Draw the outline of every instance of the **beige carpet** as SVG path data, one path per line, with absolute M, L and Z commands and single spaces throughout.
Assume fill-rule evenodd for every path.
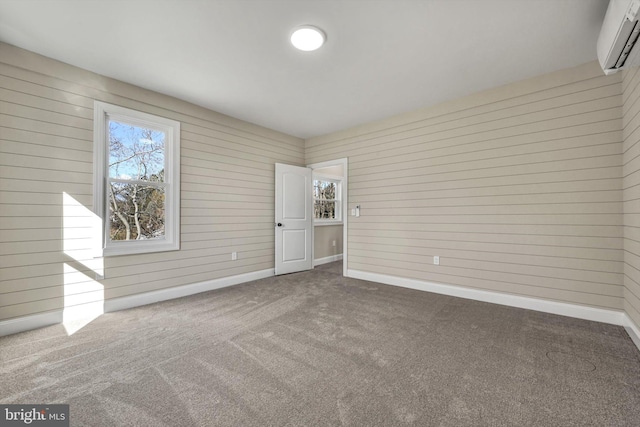
M 69 338 L 61 325 L 0 338 L 0 403 L 70 403 L 72 426 L 314 426 L 343 425 L 498 426 L 507 425 L 566 426 L 640 426 L 640 354 L 621 327 L 574 319 L 343 278 L 339 262 L 306 272 L 267 279 L 171 301 L 104 315 Z

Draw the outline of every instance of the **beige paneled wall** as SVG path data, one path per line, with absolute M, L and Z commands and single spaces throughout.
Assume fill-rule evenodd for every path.
M 349 209 L 361 204 L 361 217 L 348 217 L 348 269 L 619 310 L 623 309 L 622 187 L 622 116 L 621 75 L 605 76 L 595 62 L 476 94 L 448 103 L 305 141 L 307 164 L 345 157 L 349 157 Z M 433 265 L 433 255 L 441 256 L 441 266 Z
M 304 165 L 304 145 L 302 140 L 219 114 L 176 99 L 113 80 L 4 44 L 0 46 L 0 320 L 55 310 L 82 300 L 82 295 L 100 288 L 107 299 L 274 268 L 274 162 Z M 93 103 L 95 99 L 181 121 L 181 143 L 181 251 L 156 254 L 114 257 L 96 261 L 86 251 L 92 247 L 89 224 L 92 205 L 92 173 Z M 95 281 L 103 261 L 105 279 Z M 238 261 L 231 261 L 231 251 L 238 251 Z
M 640 329 L 640 113 L 640 73 L 637 67 L 623 72 L 623 133 L 624 137 L 623 152 L 623 185 L 624 219 L 624 310 L 636 325 Z
M 342 254 L 343 248 L 343 225 L 323 225 L 323 226 L 314 226 L 314 259 L 317 260 Z M 335 246 L 334 246 L 333 242 L 335 242 Z
M 100 287 L 108 299 L 273 268 L 273 183 L 275 162 L 305 165 L 349 156 L 349 206 L 362 205 L 360 218 L 349 217 L 349 269 L 614 309 L 623 309 L 640 325 L 640 249 L 639 216 L 640 150 L 640 74 L 637 69 L 605 78 L 596 62 L 476 94 L 463 99 L 305 141 L 256 126 L 165 96 L 72 67 L 5 44 L 0 44 L 0 320 L 57 310 Z M 87 254 L 91 247 L 93 100 L 116 104 L 180 121 L 182 126 L 181 174 L 182 190 L 181 251 L 97 259 Z M 441 256 L 441 266 L 432 265 L 432 256 Z M 232 251 L 239 252 L 238 261 L 230 261 Z M 105 279 L 96 278 L 104 266 Z

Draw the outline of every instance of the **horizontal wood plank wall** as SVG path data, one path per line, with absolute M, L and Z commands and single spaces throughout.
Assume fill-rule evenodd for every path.
M 307 164 L 349 157 L 349 208 L 361 205 L 361 217 L 348 217 L 348 269 L 618 310 L 623 309 L 622 184 L 622 114 L 621 75 L 605 76 L 595 62 L 472 95 L 466 98 L 305 141 Z M 440 266 L 433 265 L 433 255 L 440 255 Z
M 109 299 L 274 268 L 274 162 L 304 165 L 304 144 L 302 140 L 219 114 L 176 99 L 104 77 L 4 44 L 0 45 L 0 320 L 61 309 L 64 305 L 83 300 L 83 295 L 103 286 L 105 299 Z M 181 251 L 93 260 L 89 227 L 92 214 L 93 100 L 107 102 L 181 121 Z M 95 272 L 104 261 L 105 279 L 96 281 Z M 238 251 L 238 261 L 231 261 L 231 251 Z
M 640 328 L 640 73 L 637 67 L 624 72 L 622 84 L 623 92 L 623 134 L 624 138 L 623 153 L 623 187 L 624 223 L 624 308 L 630 319 Z
M 341 254 L 343 250 L 343 225 L 323 225 L 323 226 L 314 226 L 314 259 L 320 259 Z M 333 247 L 333 241 L 337 242 Z

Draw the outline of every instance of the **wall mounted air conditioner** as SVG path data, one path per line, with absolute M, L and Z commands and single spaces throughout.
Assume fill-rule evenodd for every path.
M 637 18 L 640 7 L 640 0 L 610 0 L 597 43 L 597 55 L 601 66 L 605 74 L 612 74 L 624 68 L 640 65 L 640 42 L 636 43 L 640 34 L 640 24 Z

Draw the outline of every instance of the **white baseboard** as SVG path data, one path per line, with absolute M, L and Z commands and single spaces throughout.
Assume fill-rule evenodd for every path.
M 636 346 L 640 349 L 640 330 L 637 326 L 625 312 L 624 317 L 624 326 L 626 331 Z
M 233 276 L 192 284 L 175 287 L 112 299 L 106 300 L 104 310 L 106 312 L 112 312 L 172 299 L 178 298 L 234 285 L 269 277 L 274 276 L 274 269 L 267 269 L 259 271 Z
M 611 324 L 623 326 L 636 346 L 640 351 L 640 329 L 625 312 L 616 310 L 604 309 L 573 304 L 546 300 L 503 293 L 428 282 L 424 281 L 349 269 L 347 273 L 347 277 L 413 289 L 458 297 L 526 309 Z
M 343 254 L 336 254 L 338 255 L 334 255 L 322 258 L 316 259 L 312 262 L 314 267 L 320 265 L 326 264 L 331 262 L 338 261 L 343 259 Z
M 625 312 L 610 310 L 507 294 L 435 283 L 349 269 L 346 273 L 348 277 L 418 290 L 533 310 L 588 320 L 623 326 L 640 351 L 640 330 Z M 128 296 L 105 301 L 104 312 L 112 312 L 195 294 L 269 277 L 274 276 L 274 268 L 161 290 Z M 63 310 L 49 312 L 0 321 L 0 336 L 8 335 L 61 323 L 63 319 Z M 342 254 L 314 260 L 314 266 L 342 259 Z
M 538 311 L 622 326 L 625 326 L 625 313 L 621 311 L 598 308 L 521 296 L 468 288 L 458 286 L 433 283 L 424 281 L 353 270 L 347 270 L 347 276 L 353 278 L 413 289 L 447 295 L 486 302 Z
M 259 271 L 176 287 L 108 300 L 104 302 L 104 312 L 112 312 L 172 299 L 217 289 L 273 276 L 274 268 Z M 63 322 L 63 310 L 44 313 L 0 321 L 0 336 L 8 335 L 61 323 Z
M 0 336 L 4 336 L 52 325 L 62 323 L 63 319 L 63 310 L 58 310 L 54 311 L 16 318 L 0 321 Z

